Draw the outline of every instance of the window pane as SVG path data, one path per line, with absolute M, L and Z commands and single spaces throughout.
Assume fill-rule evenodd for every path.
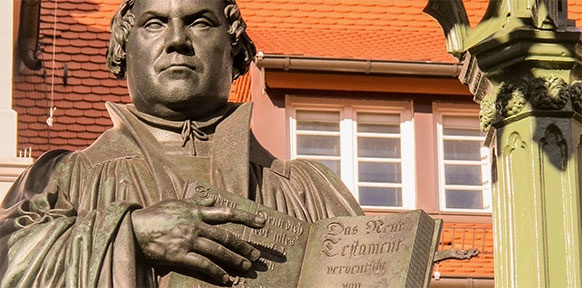
M 480 141 L 473 141 L 451 140 L 444 140 L 444 156 L 446 160 L 481 160 L 481 152 L 480 152 L 482 145 Z
M 297 135 L 297 155 L 311 155 L 334 156 L 339 156 L 340 150 L 340 138 L 337 136 L 329 136 L 307 135 Z
M 358 157 L 368 157 L 391 158 L 400 158 L 401 151 L 400 150 L 401 147 L 399 138 L 378 138 L 358 137 Z
M 358 123 L 358 132 L 378 133 L 382 133 L 399 134 L 400 132 L 400 126 L 398 125 L 390 125 L 374 124 Z
M 359 182 L 370 182 L 393 183 L 401 183 L 401 165 L 398 163 L 387 163 L 365 162 L 359 162 L 358 166 L 359 170 Z
M 358 112 L 357 115 L 357 120 L 359 123 L 378 124 L 392 124 L 392 125 L 401 123 L 400 122 L 400 114 L 398 113 L 374 113 L 362 112 Z
M 340 161 L 338 160 L 314 160 L 326 166 L 333 172 L 337 175 L 341 175 L 341 171 L 340 166 L 341 168 Z
M 340 114 L 338 111 L 318 111 L 296 110 L 297 128 L 299 130 L 322 131 L 334 131 L 339 132 L 340 126 L 339 128 Z
M 297 130 L 318 131 L 329 131 L 338 132 L 339 130 L 339 122 L 334 123 L 328 122 L 313 122 L 297 121 Z
M 479 119 L 478 115 L 470 116 L 444 115 L 442 118 L 444 126 L 448 128 L 462 129 L 465 130 L 479 131 Z
M 402 193 L 401 188 L 389 188 L 367 187 L 359 187 L 359 201 L 361 205 L 374 206 L 385 206 L 402 207 Z
M 483 209 L 483 203 L 482 192 L 478 190 L 477 191 L 463 190 L 446 190 L 446 208 L 471 209 Z
M 340 112 L 338 111 L 326 111 L 306 110 L 296 110 L 296 115 L 297 119 L 304 121 L 327 122 L 338 122 L 340 119 Z
M 444 135 L 451 136 L 480 136 L 484 137 L 484 133 L 477 129 L 460 129 L 448 128 L 444 128 L 443 131 Z
M 484 134 L 480 131 L 479 127 L 479 118 L 476 116 L 455 116 L 447 115 L 442 117 L 444 130 L 443 131 L 444 135 L 457 136 L 484 136 Z
M 445 183 L 448 185 L 482 185 L 481 169 L 482 169 L 480 165 L 445 165 Z
M 357 117 L 357 132 L 382 133 L 393 133 L 400 134 L 400 114 L 369 113 L 358 112 Z

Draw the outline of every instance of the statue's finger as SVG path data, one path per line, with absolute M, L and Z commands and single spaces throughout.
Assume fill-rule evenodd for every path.
M 252 213 L 238 209 L 230 208 L 214 207 L 210 207 L 205 209 L 201 209 L 200 212 L 202 216 L 203 221 L 210 224 L 216 224 L 229 223 L 229 222 L 241 224 L 254 228 L 262 228 L 266 220 L 258 214 Z
M 196 253 L 191 252 L 186 254 L 182 257 L 174 258 L 176 264 L 180 264 L 185 267 L 193 269 L 200 272 L 219 283 L 224 284 L 230 284 L 230 275 L 227 273 L 219 266 L 206 257 Z
M 215 242 L 219 243 L 230 250 L 242 256 L 251 261 L 257 261 L 260 257 L 260 251 L 245 241 L 241 239 L 232 233 L 222 228 L 210 225 L 204 224 L 199 226 L 199 236 L 207 238 Z
M 184 200 L 187 202 L 196 205 L 196 206 L 211 207 L 215 204 L 215 199 L 207 197 L 208 198 L 204 198 L 196 197 L 197 196 L 186 199 Z
M 193 251 L 198 253 L 212 260 L 216 263 L 220 263 L 222 267 L 227 267 L 230 269 L 235 269 L 241 271 L 247 271 L 252 267 L 252 263 L 246 258 L 230 250 L 224 246 L 212 240 L 202 237 L 198 237 L 192 246 Z

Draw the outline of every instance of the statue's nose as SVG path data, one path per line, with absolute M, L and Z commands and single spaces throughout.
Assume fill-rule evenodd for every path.
M 183 54 L 194 54 L 194 50 L 192 44 L 192 40 L 191 40 L 187 30 L 187 27 L 181 23 L 170 22 L 167 32 L 166 47 L 166 52 L 169 53 L 175 52 Z

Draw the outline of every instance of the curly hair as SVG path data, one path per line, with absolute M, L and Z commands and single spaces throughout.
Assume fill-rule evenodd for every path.
M 137 0 L 123 0 L 117 12 L 114 16 L 111 22 L 111 34 L 108 48 L 106 54 L 108 69 L 119 79 L 124 79 L 126 72 L 126 45 L 132 28 L 135 24 L 135 17 L 131 10 Z M 246 32 L 247 25 L 242 18 L 239 7 L 234 0 L 223 0 L 225 3 L 224 13 L 229 26 L 227 33 L 230 39 L 233 50 L 233 72 L 232 81 L 247 73 L 249 66 L 253 59 L 256 53 L 256 47 Z

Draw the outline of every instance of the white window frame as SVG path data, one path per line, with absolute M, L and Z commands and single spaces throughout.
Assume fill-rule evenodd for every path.
M 359 200 L 358 185 L 357 144 L 357 126 L 355 120 L 358 112 L 369 113 L 387 113 L 400 114 L 401 166 L 402 207 L 388 206 L 362 206 L 366 211 L 379 210 L 407 210 L 416 208 L 415 166 L 414 135 L 414 128 L 412 106 L 412 101 L 355 100 L 351 99 L 321 98 L 287 95 L 286 101 L 288 125 L 290 140 L 290 159 L 297 159 L 297 153 L 296 123 L 295 112 L 299 110 L 326 111 L 340 111 L 340 162 L 341 178 L 344 183 L 353 194 L 355 198 Z
M 486 147 L 481 147 L 481 171 L 483 184 L 482 189 L 483 204 L 484 209 L 446 208 L 446 196 L 445 191 L 447 187 L 445 184 L 445 170 L 443 132 L 443 116 L 451 116 L 472 117 L 479 118 L 479 109 L 472 105 L 463 104 L 443 103 L 433 102 L 433 114 L 437 131 L 436 135 L 436 139 L 438 154 L 437 164 L 438 178 L 439 200 L 439 210 L 449 212 L 468 212 L 475 213 L 484 212 L 491 213 L 492 207 L 490 157 L 490 150 Z M 477 136 L 481 141 L 485 141 L 485 136 Z M 465 187 L 470 191 L 474 187 Z M 450 185 L 458 187 L 463 185 Z

